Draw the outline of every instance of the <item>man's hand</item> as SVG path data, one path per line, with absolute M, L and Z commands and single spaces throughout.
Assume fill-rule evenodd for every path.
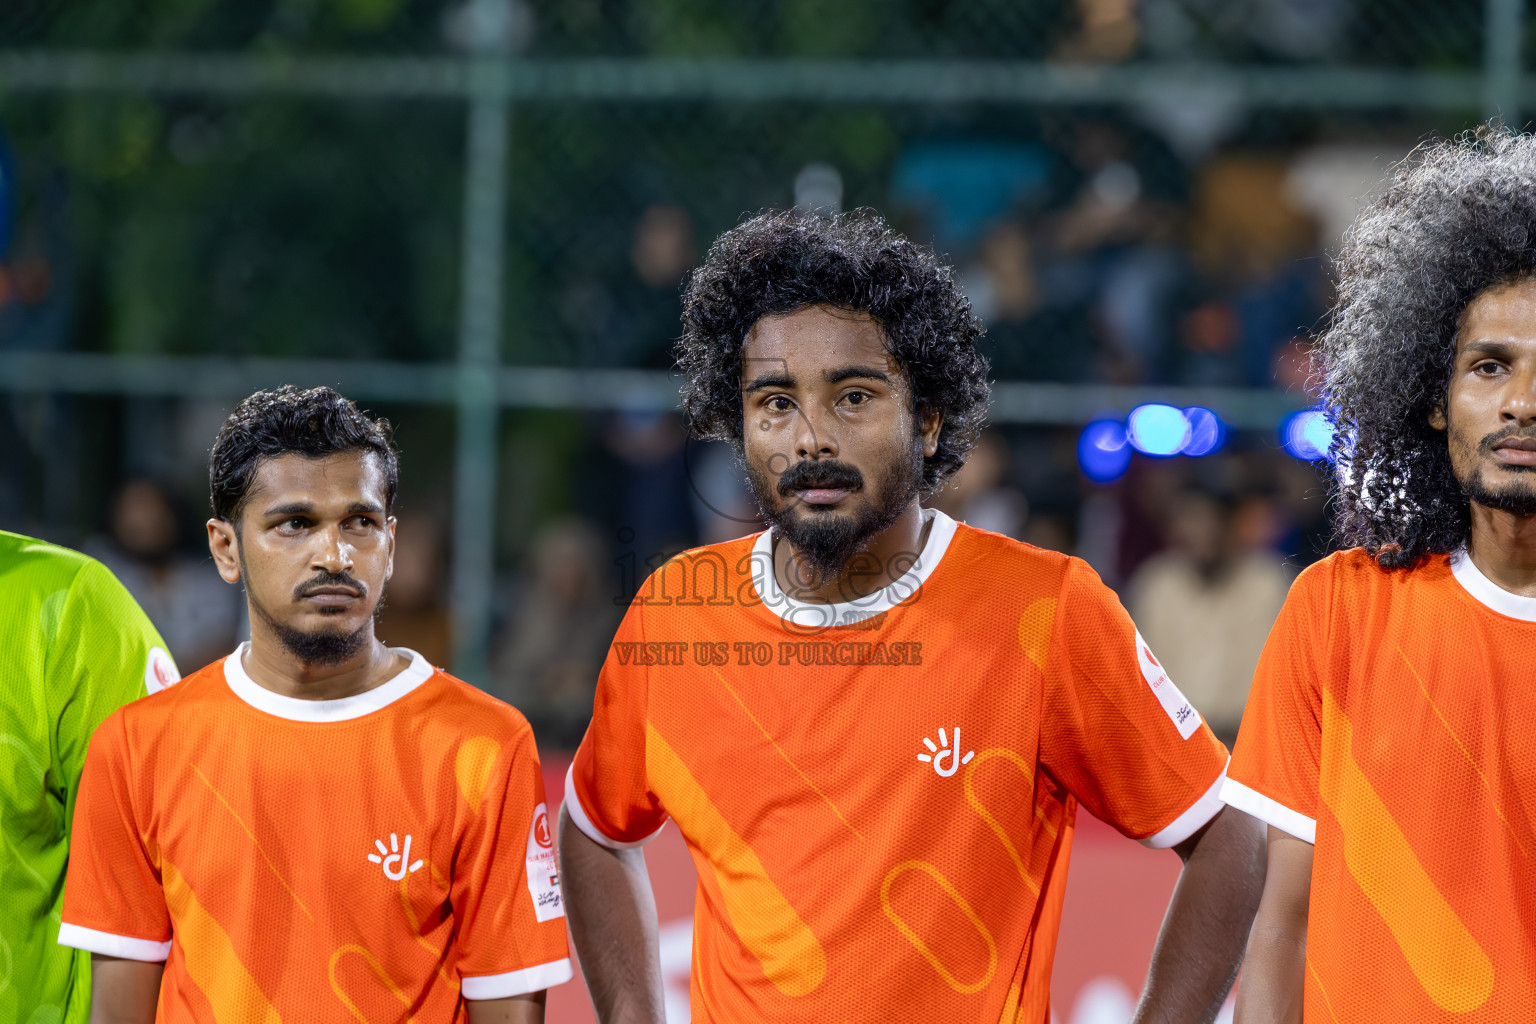
M 469 1024 L 543 1024 L 545 1007 L 546 991 L 541 990 L 520 996 L 485 1000 L 465 1000 Z
M 1214 1020 L 1239 970 L 1249 930 L 1264 887 L 1265 861 L 1263 824 L 1242 812 L 1227 806 L 1191 837 L 1174 848 L 1185 862 L 1158 936 L 1143 995 L 1133 1019 L 1136 1024 L 1192 1024 Z
M 1236 1019 L 1239 1024 L 1301 1024 L 1302 1017 L 1310 891 L 1314 846 L 1272 826 L 1268 830 L 1268 872 L 1259 909 L 1248 943 L 1246 969 L 1237 1000 Z
M 601 1024 L 664 1024 L 663 990 L 660 970 L 657 913 L 643 855 L 640 850 L 613 850 L 593 842 L 574 825 L 563 805 L 559 820 L 560 875 L 572 940 Z
M 154 1024 L 164 964 L 117 958 L 92 953 L 92 1001 L 89 1024 Z

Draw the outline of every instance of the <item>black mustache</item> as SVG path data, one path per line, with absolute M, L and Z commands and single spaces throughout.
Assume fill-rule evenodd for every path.
M 1536 432 L 1528 428 L 1524 429 L 1512 426 L 1485 436 L 1479 443 L 1479 453 L 1485 455 L 1490 454 L 1496 446 L 1512 438 L 1520 438 L 1530 440 L 1536 440 Z
M 793 496 L 795 492 L 813 488 L 842 489 L 854 490 L 861 489 L 864 484 L 862 474 L 855 467 L 839 462 L 807 461 L 796 462 L 779 478 L 777 489 L 779 494 L 786 497 Z
M 295 588 L 295 599 L 302 599 L 309 596 L 315 591 L 323 588 L 344 586 L 354 589 L 361 597 L 366 597 L 368 593 L 367 586 L 346 573 L 321 573 Z

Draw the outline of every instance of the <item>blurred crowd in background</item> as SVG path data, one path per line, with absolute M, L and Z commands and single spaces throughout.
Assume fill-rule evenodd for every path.
M 984 346 L 999 381 L 1304 390 L 1310 338 L 1330 304 L 1327 253 L 1386 169 L 1426 133 L 1453 131 L 1476 118 L 1399 110 L 1366 114 L 1248 108 L 1233 97 L 1149 92 L 1122 104 L 1074 107 L 549 102 L 515 110 L 511 131 L 501 360 L 511 365 L 668 369 L 682 284 L 716 235 L 751 210 L 792 204 L 822 212 L 873 205 L 904 232 L 944 253 L 988 331 Z M 428 103 L 307 104 L 287 97 L 229 99 L 0 92 L 0 350 L 441 361 L 454 356 L 462 112 Z M 1090 66 L 1202 60 L 1273 66 L 1475 67 L 1482 28 L 1452 2 L 1375 0 L 1085 0 L 1045 4 L 927 0 L 717 4 L 694 0 L 574 0 L 443 5 L 401 0 L 146 3 L 22 1 L 0 13 L 6 47 L 432 54 L 487 50 L 531 57 L 590 55 L 1014 58 Z M 1120 480 L 1097 485 L 1077 469 L 1077 424 L 992 426 L 957 479 L 929 503 L 975 525 L 1085 558 L 1121 593 L 1152 649 L 1221 735 L 1232 737 L 1259 649 L 1295 571 L 1328 550 L 1324 466 L 1286 455 L 1273 431 L 1235 431 L 1206 459 L 1137 457 Z M 584 729 L 598 669 L 629 595 L 668 553 L 760 528 L 730 451 L 688 439 L 678 414 L 621 408 L 605 412 L 507 409 L 501 417 L 495 636 L 487 688 L 524 709 L 547 744 L 572 745 Z M 0 393 L 0 526 L 78 546 L 104 560 L 142 602 L 186 672 L 230 651 L 246 629 L 242 594 L 217 578 L 204 547 L 207 448 L 233 400 Z M 379 632 L 447 664 L 453 411 L 438 404 L 363 403 L 394 421 L 403 455 L 397 562 Z

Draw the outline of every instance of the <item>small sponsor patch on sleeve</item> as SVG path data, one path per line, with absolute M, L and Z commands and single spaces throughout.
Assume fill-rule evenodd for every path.
M 1154 656 L 1138 629 L 1135 635 L 1136 655 L 1141 672 L 1155 696 L 1178 730 L 1182 738 L 1186 740 L 1198 729 L 1202 721 L 1201 717 L 1173 683 L 1166 672 Z
M 535 810 L 527 844 L 526 857 L 527 882 L 537 921 L 542 922 L 564 917 L 564 912 L 554 842 L 545 803 L 539 803 Z
M 144 676 L 147 694 L 151 695 L 169 687 L 180 680 L 180 673 L 169 653 L 159 646 L 153 646 L 148 653 Z

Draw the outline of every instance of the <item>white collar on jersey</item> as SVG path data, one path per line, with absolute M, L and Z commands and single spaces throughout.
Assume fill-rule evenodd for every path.
M 1523 596 L 1507 591 L 1486 577 L 1476 566 L 1464 547 L 1450 555 L 1450 566 L 1455 579 L 1477 601 L 1494 611 L 1513 618 L 1536 622 L 1536 598 Z
M 796 600 L 781 591 L 773 571 L 773 529 L 764 531 L 755 542 L 752 553 L 752 577 L 758 595 L 765 606 L 796 627 L 814 629 L 848 625 L 887 611 L 911 597 L 929 577 L 944 555 L 956 531 L 956 521 L 937 509 L 923 509 L 923 523 L 929 524 L 927 540 L 911 566 L 897 579 L 879 591 L 849 602 L 831 604 L 809 603 Z
M 297 721 L 322 723 L 343 721 L 358 718 L 385 707 L 412 692 L 434 675 L 434 669 L 419 653 L 403 648 L 391 649 L 410 656 L 411 662 L 404 670 L 380 686 L 354 696 L 328 700 L 310 700 L 284 696 L 263 687 L 250 678 L 243 667 L 242 658 L 249 646 L 249 641 L 244 641 L 224 662 L 224 675 L 231 690 L 241 699 L 256 709 L 281 718 Z

